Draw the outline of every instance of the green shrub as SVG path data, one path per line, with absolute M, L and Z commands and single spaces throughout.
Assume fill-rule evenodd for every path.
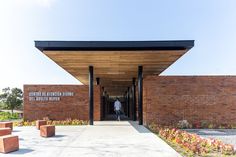
M 202 121 L 201 122 L 201 128 L 208 128 L 209 122 L 204 120 Z
M 178 128 L 183 129 L 191 128 L 192 127 L 187 120 L 182 120 L 178 122 L 177 125 Z
M 8 120 L 15 119 L 19 119 L 19 117 L 18 113 L 14 113 L 12 114 L 9 112 L 0 112 L 0 120 Z

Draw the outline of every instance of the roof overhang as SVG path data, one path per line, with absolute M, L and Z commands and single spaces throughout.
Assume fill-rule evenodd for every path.
M 104 86 L 110 95 L 122 94 L 132 83 L 132 78 L 138 77 L 137 76 L 138 65 L 143 65 L 143 73 L 144 77 L 148 75 L 158 75 L 166 69 L 194 46 L 194 40 L 181 40 L 179 41 L 35 41 L 35 47 L 37 48 L 50 58 L 60 66 L 84 84 L 88 84 L 88 67 L 92 65 L 94 68 L 94 76 L 100 78 L 101 85 Z

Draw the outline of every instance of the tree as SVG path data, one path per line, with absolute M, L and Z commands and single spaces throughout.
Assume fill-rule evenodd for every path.
M 7 109 L 10 109 L 13 115 L 13 110 L 17 107 L 21 106 L 23 102 L 23 94 L 22 90 L 18 88 L 14 88 L 10 89 L 9 87 L 2 89 L 2 94 L 0 94 L 0 101 L 4 103 L 6 105 Z

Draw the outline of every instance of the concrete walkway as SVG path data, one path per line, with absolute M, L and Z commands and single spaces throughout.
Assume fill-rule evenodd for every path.
M 0 156 L 13 157 L 19 156 L 30 157 L 140 157 L 174 157 L 181 156 L 177 153 L 169 146 L 159 138 L 144 127 L 139 125 L 135 122 L 131 122 L 123 121 L 119 122 L 109 121 L 104 121 L 100 122 L 95 122 L 95 126 L 56 126 L 56 136 L 49 138 L 43 138 L 39 136 L 39 131 L 34 127 L 15 127 L 13 134 L 19 136 L 20 140 L 20 150 L 18 151 L 7 154 L 6 155 L 0 154 Z

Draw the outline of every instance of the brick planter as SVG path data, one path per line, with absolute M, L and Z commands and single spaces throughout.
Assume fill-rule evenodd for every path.
M 47 124 L 46 120 L 37 120 L 36 123 L 36 127 L 39 131 L 40 130 L 40 126 L 44 125 L 48 125 Z
M 0 136 L 9 135 L 10 135 L 12 131 L 11 128 L 0 128 Z
M 18 136 L 8 135 L 4 135 L 6 136 L 0 136 L 0 152 L 3 153 L 7 153 L 18 150 L 19 148 L 19 141 Z
M 55 126 L 53 125 L 44 125 L 40 126 L 40 136 L 45 137 L 50 137 L 55 136 Z
M 11 128 L 12 131 L 13 129 L 13 123 L 11 122 L 0 122 L 0 128 Z

